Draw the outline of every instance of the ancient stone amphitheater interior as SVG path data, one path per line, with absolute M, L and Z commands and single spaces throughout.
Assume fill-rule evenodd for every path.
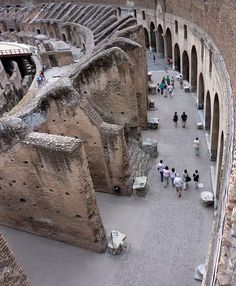
M 196 95 L 197 108 L 202 115 L 202 123 L 206 136 L 209 159 L 212 163 L 214 206 L 212 224 L 209 234 L 208 249 L 205 253 L 205 269 L 201 285 L 236 286 L 236 206 L 234 146 L 234 94 L 236 86 L 235 46 L 236 42 L 236 1 L 198 0 L 152 0 L 146 1 L 136 0 L 72 1 L 0 0 L 0 135 L 1 158 L 0 163 L 0 223 L 11 228 L 62 242 L 60 248 L 70 244 L 82 249 L 84 256 L 94 255 L 98 269 L 100 263 L 109 264 L 112 259 L 106 256 L 109 233 L 104 225 L 96 197 L 99 192 L 110 198 L 109 203 L 115 207 L 115 201 L 122 199 L 125 207 L 133 194 L 133 183 L 136 177 L 150 176 L 157 161 L 141 148 L 142 130 L 148 130 L 148 74 L 147 55 L 155 53 L 158 60 L 172 59 L 171 70 L 182 73 L 184 81 Z M 22 258 L 15 255 L 14 250 L 7 238 L 1 235 L 0 272 L 0 285 L 33 285 L 33 275 L 23 271 Z M 96 282 L 96 277 L 79 280 L 83 268 L 79 264 L 73 285 L 170 285 L 179 286 L 195 285 L 194 279 L 188 283 L 155 282 L 151 274 L 156 271 L 151 267 L 153 257 L 148 257 L 142 277 L 148 277 L 145 284 L 137 280 L 129 280 L 125 275 L 127 267 L 120 268 L 119 284 L 115 284 L 103 274 L 105 283 Z M 134 241 L 130 241 L 131 248 L 122 262 L 128 264 L 130 255 L 135 256 L 136 263 L 146 255 L 132 247 Z M 53 282 L 49 280 L 36 285 L 49 286 L 72 285 L 67 282 Z M 39 83 L 38 76 L 43 69 L 48 77 L 43 83 Z M 113 257 L 115 267 L 121 261 Z M 38 268 L 38 276 L 45 276 Z M 129 217 L 124 217 L 123 221 L 129 221 Z M 131 202 L 139 204 L 136 198 Z M 182 276 L 188 270 L 184 268 Z M 130 270 L 135 273 L 135 268 Z

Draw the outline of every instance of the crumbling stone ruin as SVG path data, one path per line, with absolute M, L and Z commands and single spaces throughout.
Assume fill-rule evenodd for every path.
M 3 286 L 30 286 L 30 284 L 27 279 L 26 275 L 23 272 L 23 270 L 16 260 L 9 247 L 6 241 L 2 235 L 0 235 L 0 285 Z
M 3 106 L 4 116 L 0 119 L 1 147 L 0 187 L 3 192 L 0 196 L 1 205 L 0 220 L 2 224 L 97 251 L 102 252 L 106 246 L 106 235 L 95 199 L 95 191 L 114 193 L 115 186 L 121 195 L 130 195 L 132 191 L 132 184 L 135 174 L 146 173 L 150 162 L 149 156 L 141 151 L 139 142 L 141 128 L 147 128 L 147 78 L 144 31 L 141 25 L 137 25 L 136 19 L 130 15 L 120 19 L 115 8 L 99 5 L 80 5 L 69 3 L 50 3 L 15 9 L 1 8 L 0 15 L 0 40 L 5 41 L 15 41 L 39 48 L 37 54 L 30 54 L 36 70 L 33 74 L 38 74 L 44 64 L 50 67 L 67 65 L 76 61 L 59 79 L 45 89 L 38 89 L 35 78 L 29 90 L 24 95 L 21 101 L 14 104 L 10 110 Z M 9 57 L 1 62 L 6 61 L 11 62 Z M 136 162 L 137 152 L 140 159 Z
M 131 194 L 131 183 L 136 167 L 133 159 L 138 151 L 137 140 L 140 136 L 140 128 L 147 128 L 146 107 L 146 64 L 144 47 L 157 52 L 158 57 L 173 58 L 173 68 L 182 73 L 192 90 L 197 92 L 197 108 L 203 111 L 205 130 L 209 138 L 209 158 L 216 163 L 215 169 L 214 194 L 216 210 L 203 285 L 235 285 L 235 255 L 236 251 L 235 230 L 236 221 L 235 216 L 236 205 L 235 192 L 235 125 L 234 97 L 236 85 L 235 46 L 235 1 L 170 0 L 149 1 L 103 0 L 102 3 L 110 6 L 106 6 L 95 0 L 66 2 L 5 0 L 0 2 L 0 39 L 4 41 L 16 41 L 37 47 L 39 51 L 41 61 L 50 67 L 65 65 L 76 59 L 77 64 L 46 91 L 38 91 L 33 83 L 28 92 L 22 90 L 22 83 L 14 61 L 8 65 L 0 62 L 0 72 L 4 80 L 0 87 L 1 114 L 8 111 L 0 121 L 1 142 L 1 189 L 5 192 L 0 197 L 1 203 L 4 207 L 1 213 L 1 223 L 103 252 L 106 242 L 105 233 L 96 204 L 94 191 L 113 192 L 113 186 L 119 186 L 123 195 Z M 11 85 L 11 100 L 7 101 L 9 91 L 7 82 L 11 76 L 6 70 L 9 65 L 18 77 L 19 85 Z M 40 61 L 33 57 L 37 73 L 40 68 Z M 145 158 L 144 170 L 148 164 L 148 158 Z

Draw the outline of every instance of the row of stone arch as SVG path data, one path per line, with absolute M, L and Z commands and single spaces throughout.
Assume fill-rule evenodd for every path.
M 157 52 L 158 57 L 173 58 L 173 66 L 175 70 L 181 72 L 183 75 L 183 79 L 188 81 L 191 86 L 191 91 L 195 91 L 198 90 L 197 102 L 198 108 L 204 110 L 205 129 L 210 135 L 210 159 L 214 161 L 218 160 L 218 172 L 217 177 L 219 182 L 221 175 L 221 170 L 224 142 L 224 135 L 223 130 L 220 136 L 220 141 L 219 139 L 220 117 L 219 97 L 217 93 L 212 98 L 209 91 L 205 92 L 204 79 L 203 75 L 201 72 L 198 79 L 198 58 L 196 48 L 193 44 L 191 51 L 191 55 L 190 59 L 186 50 L 185 49 L 181 55 L 178 43 L 174 43 L 174 49 L 172 49 L 172 37 L 170 29 L 167 28 L 164 35 L 162 26 L 159 24 L 156 30 L 154 23 L 150 22 L 149 32 L 144 27 L 146 46 L 146 48 L 154 52 Z M 218 149 L 218 143 L 220 147 L 218 159 L 217 157 Z M 217 184 L 217 190 L 219 190 L 219 184 Z M 163 47 L 166 43 L 166 49 Z

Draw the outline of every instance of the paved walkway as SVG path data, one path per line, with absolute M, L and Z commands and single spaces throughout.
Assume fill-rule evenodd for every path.
M 148 130 L 143 132 L 143 137 L 155 138 L 158 143 L 159 155 L 149 174 L 149 194 L 147 198 L 129 197 L 122 197 L 99 193 L 97 195 L 98 202 L 103 220 L 108 234 L 111 229 L 116 229 L 126 233 L 131 246 L 127 255 L 123 260 L 112 259 L 103 254 L 99 254 L 68 245 L 4 227 L 0 227 L 0 231 L 5 235 L 18 260 L 24 268 L 33 286 L 154 286 L 188 286 L 201 285 L 193 277 L 195 268 L 199 263 L 204 263 L 207 252 L 213 214 L 213 208 L 204 208 L 200 201 L 200 190 L 195 190 L 192 186 L 180 199 L 176 197 L 174 189 L 170 186 L 164 189 L 159 177 L 156 172 L 156 163 L 161 159 L 170 167 L 175 166 L 180 174 L 185 167 L 191 175 L 195 169 L 199 170 L 201 181 L 204 186 L 203 190 L 211 190 L 210 162 L 209 163 L 204 131 L 196 129 L 196 123 L 200 120 L 192 93 L 183 93 L 176 82 L 176 89 L 173 98 L 165 98 L 161 96 L 153 96 L 158 110 L 149 112 L 149 116 L 158 116 L 160 120 L 159 130 Z M 185 129 L 179 125 L 176 129 L 171 118 L 176 110 L 180 115 L 184 110 L 188 116 L 188 121 Z M 197 135 L 201 141 L 201 151 L 199 159 L 194 156 L 192 148 L 192 141 Z M 158 71 L 159 65 L 150 65 L 151 70 L 156 70 L 153 74 L 154 81 L 158 83 L 165 73 L 162 69 Z M 173 71 L 168 73 L 172 75 Z

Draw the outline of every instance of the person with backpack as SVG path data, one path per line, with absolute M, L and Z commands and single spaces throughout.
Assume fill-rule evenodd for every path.
M 183 190 L 187 190 L 187 189 L 189 185 L 188 184 L 191 180 L 191 178 L 188 173 L 187 169 L 184 169 L 183 174 Z
M 199 176 L 198 170 L 195 170 L 195 173 L 193 175 L 193 180 L 195 183 L 195 188 L 198 188 Z
M 175 112 L 173 118 L 174 123 L 175 121 L 175 127 L 177 127 L 178 117 L 177 112 Z
M 182 115 L 181 114 L 182 123 L 182 127 L 185 128 L 187 119 L 188 118 L 186 114 L 185 113 L 184 111 Z

